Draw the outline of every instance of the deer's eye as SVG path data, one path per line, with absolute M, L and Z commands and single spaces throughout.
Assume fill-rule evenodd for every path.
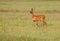
M 29 12 L 32 13 L 32 11 Z

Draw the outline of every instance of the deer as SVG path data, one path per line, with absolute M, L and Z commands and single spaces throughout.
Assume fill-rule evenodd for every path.
M 46 23 L 45 19 L 45 15 L 40 14 L 42 15 L 34 15 L 34 9 L 32 8 L 31 7 L 30 14 L 32 14 L 32 21 L 37 23 L 36 24 L 38 27 L 38 21 L 42 22 L 42 24 L 43 26 L 48 24 Z

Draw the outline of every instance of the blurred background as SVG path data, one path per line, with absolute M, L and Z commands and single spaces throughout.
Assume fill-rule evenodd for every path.
M 0 0 L 0 41 L 60 41 L 60 0 Z M 32 15 L 30 13 L 30 9 L 33 8 L 34 8 L 34 14 L 36 15 L 40 15 L 41 14 L 45 15 L 46 18 L 45 19 L 46 23 L 47 21 L 47 26 L 45 26 L 43 27 L 40 21 L 38 23 L 39 27 L 37 27 L 35 23 L 32 22 Z M 33 26 L 34 23 L 35 26 Z

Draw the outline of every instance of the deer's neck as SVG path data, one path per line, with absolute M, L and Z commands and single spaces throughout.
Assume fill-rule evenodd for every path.
M 32 15 L 33 18 L 35 16 L 33 12 Z

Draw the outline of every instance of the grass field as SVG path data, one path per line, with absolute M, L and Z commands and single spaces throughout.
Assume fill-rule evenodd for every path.
M 53 12 L 49 13 L 48 11 L 48 13 L 44 11 L 49 10 L 52 11 L 50 10 L 55 10 L 60 11 L 60 2 L 56 1 L 52 2 L 54 1 L 50 2 L 52 1 L 46 1 L 48 2 L 44 1 L 42 2 L 0 2 L 0 41 L 60 41 L 60 14 L 57 12 Z M 39 27 L 36 27 L 35 25 L 35 27 L 31 24 L 33 24 L 32 21 L 31 14 L 29 12 L 31 7 L 32 8 L 33 7 L 35 9 L 35 13 L 36 15 L 42 13 L 46 16 L 46 22 L 48 23 L 47 28 L 45 25 L 44 27 L 40 24 L 42 23 L 39 23 Z M 18 11 L 20 12 L 15 12 Z

